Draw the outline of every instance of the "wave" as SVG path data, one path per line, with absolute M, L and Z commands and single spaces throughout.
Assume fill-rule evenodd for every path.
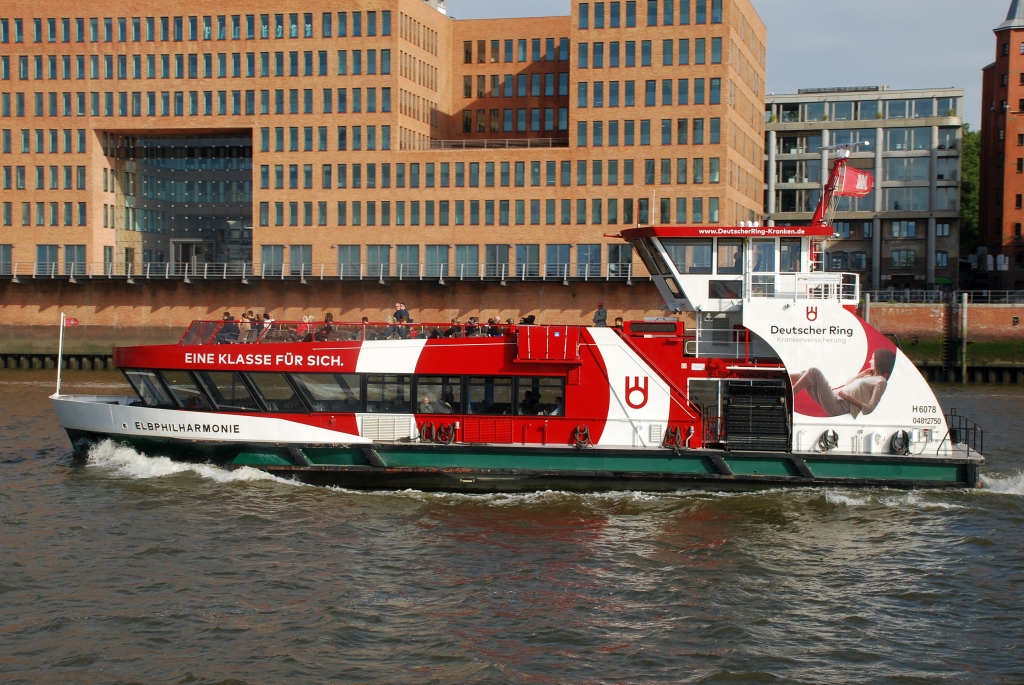
M 830 490 L 825 490 L 825 499 L 828 504 L 841 507 L 881 506 L 895 508 L 940 509 L 963 509 L 962 505 L 935 499 L 919 491 L 898 492 L 882 490 L 859 493 L 854 493 Z M 935 496 L 941 497 L 941 493 L 935 493 Z
M 255 468 L 247 467 L 231 470 L 207 464 L 196 464 L 177 462 L 165 457 L 151 457 L 132 448 L 108 439 L 91 448 L 88 453 L 87 466 L 101 468 L 119 477 L 135 479 L 151 479 L 187 473 L 191 473 L 218 483 L 269 481 L 275 481 L 292 485 L 301 485 L 298 482 L 284 479 Z
M 981 480 L 983 489 L 992 493 L 1024 496 L 1024 472 L 1019 471 L 1014 474 L 1005 477 L 986 475 L 982 475 Z

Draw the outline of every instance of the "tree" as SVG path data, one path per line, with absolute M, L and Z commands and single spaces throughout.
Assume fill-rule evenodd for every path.
M 970 124 L 964 123 L 962 138 L 961 167 L 960 241 L 960 254 L 964 256 L 976 253 L 978 246 L 980 155 L 980 131 L 971 131 Z

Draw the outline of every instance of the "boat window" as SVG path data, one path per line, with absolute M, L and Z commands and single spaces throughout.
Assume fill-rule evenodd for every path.
M 176 404 L 159 379 L 154 371 L 130 370 L 125 370 L 124 374 L 145 406 L 149 407 L 176 408 Z
M 719 239 L 717 249 L 717 273 L 722 274 L 741 274 L 743 271 L 743 243 L 742 239 Z
M 752 241 L 752 246 L 754 258 L 754 263 L 753 272 L 771 273 L 775 272 L 775 239 L 756 239 Z
M 468 413 L 477 414 L 507 415 L 512 413 L 513 400 L 512 383 L 512 378 L 498 377 L 469 377 L 468 382 Z
M 356 374 L 328 374 L 295 374 L 291 377 L 312 407 L 314 412 L 359 412 L 361 407 L 360 396 L 360 377 Z
M 518 415 L 564 415 L 564 379 L 557 377 L 518 377 L 517 410 Z
M 802 238 L 782 238 L 780 241 L 780 272 L 792 273 L 801 272 Z
M 417 380 L 417 413 L 462 413 L 461 394 L 461 376 L 420 376 Z
M 395 413 L 404 414 L 411 413 L 411 375 L 367 375 L 366 380 L 366 411 L 374 413 Z
M 680 274 L 712 274 L 712 261 L 713 239 L 662 239 L 662 245 Z
M 743 290 L 743 282 L 738 280 L 733 281 L 721 280 L 711 280 L 709 283 L 709 299 L 741 299 Z
M 634 241 L 637 251 L 650 275 L 669 274 L 670 272 L 660 253 L 649 238 L 635 241 Z
M 306 408 L 284 374 L 280 373 L 261 373 L 248 373 L 250 379 L 256 387 L 265 407 L 271 412 L 290 413 L 306 413 Z
M 189 374 L 183 370 L 165 370 L 159 372 L 166 386 L 178 402 L 181 407 L 185 409 L 209 410 L 210 406 Z
M 200 371 L 195 374 L 218 410 L 239 411 L 260 411 L 259 407 L 237 372 Z

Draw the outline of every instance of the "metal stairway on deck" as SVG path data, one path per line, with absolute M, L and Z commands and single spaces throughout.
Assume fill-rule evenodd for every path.
M 786 400 L 786 385 L 781 382 L 728 381 L 724 384 L 726 393 L 724 405 L 724 430 L 726 443 L 729 450 L 753 450 L 789 452 L 791 443 L 791 422 Z

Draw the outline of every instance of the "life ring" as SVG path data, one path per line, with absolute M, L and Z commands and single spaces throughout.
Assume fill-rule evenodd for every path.
M 575 428 L 572 439 L 574 446 L 578 449 L 582 449 L 589 446 L 593 446 L 588 426 L 584 424 L 580 424 Z
M 828 452 L 838 447 L 839 438 L 836 431 L 830 429 L 823 432 L 818 441 L 819 449 L 823 452 Z
M 452 444 L 455 439 L 455 427 L 451 424 L 442 424 L 435 433 L 434 442 L 442 444 Z
M 890 453 L 894 455 L 904 456 L 910 454 L 910 446 L 911 440 L 909 435 L 906 430 L 901 430 L 892 435 L 890 446 Z
M 437 435 L 437 431 L 433 422 L 424 422 L 419 429 L 420 440 L 427 442 L 432 442 L 436 441 Z

